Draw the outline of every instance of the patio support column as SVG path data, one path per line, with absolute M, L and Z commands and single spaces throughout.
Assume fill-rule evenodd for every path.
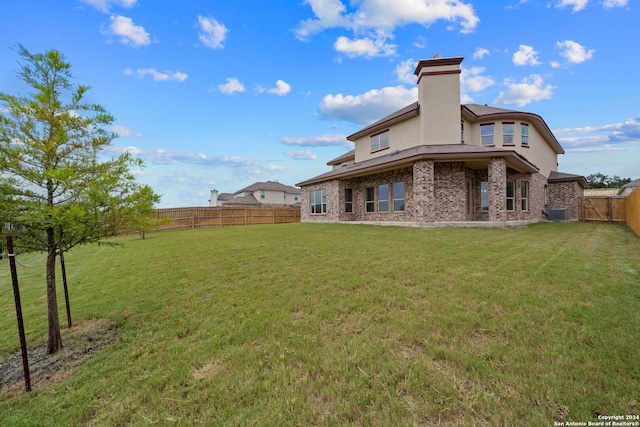
M 507 178 L 506 161 L 504 158 L 498 157 L 489 159 L 488 171 L 489 191 L 489 222 L 502 222 L 506 220 L 506 176 Z
M 434 163 L 431 159 L 414 163 L 413 168 L 413 197 L 415 217 L 415 221 L 430 222 L 435 221 L 434 177 Z

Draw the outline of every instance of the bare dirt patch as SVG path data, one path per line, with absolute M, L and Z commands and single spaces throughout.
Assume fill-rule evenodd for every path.
M 64 347 L 53 355 L 48 355 L 46 339 L 43 343 L 28 348 L 29 367 L 32 390 L 50 386 L 68 377 L 86 360 L 96 355 L 103 349 L 114 341 L 116 337 L 116 326 L 113 321 L 106 319 L 93 319 L 83 321 L 69 329 L 62 329 L 62 339 Z M 0 361 L 0 401 L 25 392 L 24 375 L 21 352 L 17 351 L 10 358 Z

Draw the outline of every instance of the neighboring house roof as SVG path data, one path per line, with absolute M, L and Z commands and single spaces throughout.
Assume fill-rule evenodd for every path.
M 564 173 L 555 171 L 551 171 L 547 181 L 551 182 L 574 181 L 578 181 L 582 188 L 587 188 L 588 184 L 584 176 L 579 175 Z
M 636 179 L 622 186 L 618 192 L 618 195 L 627 195 L 634 191 L 635 188 L 639 188 L 640 186 L 640 179 Z
M 530 173 L 538 172 L 538 168 L 518 153 L 512 150 L 507 150 L 502 148 L 460 144 L 448 144 L 446 145 L 421 145 L 401 151 L 397 150 L 386 155 L 351 164 L 345 164 L 326 173 L 297 184 L 299 186 L 309 185 L 331 179 L 352 177 L 365 175 L 387 169 L 394 169 L 406 166 L 419 160 L 480 161 L 495 157 L 505 157 L 508 165 L 517 170 Z
M 640 179 L 636 179 L 622 186 L 624 187 L 621 188 L 636 187 L 640 187 Z
M 220 193 L 218 196 L 218 200 L 221 201 L 225 201 L 229 200 L 233 198 L 233 194 L 231 193 Z
M 249 194 L 251 195 L 240 197 L 234 197 L 229 200 L 224 201 L 224 205 L 263 205 L 252 195 L 254 194 Z
M 282 191 L 287 193 L 296 194 L 300 194 L 300 189 L 292 186 L 288 186 L 275 181 L 269 181 L 265 182 L 257 182 L 234 193 L 237 194 L 245 192 L 266 191 Z

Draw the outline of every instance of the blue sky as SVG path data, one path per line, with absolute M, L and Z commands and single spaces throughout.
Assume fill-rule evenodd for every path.
M 19 58 L 15 48 L 18 42 L 34 53 L 56 48 L 66 56 L 78 83 L 92 86 L 87 100 L 104 105 L 117 119 L 112 130 L 119 135 L 108 152 L 113 155 L 126 150 L 144 159 L 147 167 L 135 173 L 163 196 L 160 207 L 207 205 L 211 188 L 231 193 L 257 181 L 276 180 L 290 186 L 329 170 L 326 162 L 353 148 L 345 138 L 367 124 L 417 100 L 417 87 L 412 73 L 418 60 L 435 56 L 463 56 L 462 103 L 471 102 L 541 114 L 567 152 L 559 158 L 559 171 L 584 175 L 597 172 L 640 179 L 640 58 L 635 47 L 640 16 L 636 0 L 527 0 L 499 1 L 459 0 L 237 0 L 231 1 L 177 0 L 4 0 L 0 20 L 0 91 L 14 95 L 26 91 L 16 76 Z

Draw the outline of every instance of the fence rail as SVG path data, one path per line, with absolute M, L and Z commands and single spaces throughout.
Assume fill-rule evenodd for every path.
M 589 221 L 615 223 L 623 224 L 627 222 L 625 204 L 626 206 L 626 197 L 622 196 L 585 196 L 578 199 L 578 213 L 580 221 Z
M 157 219 L 164 219 L 168 221 L 159 226 L 158 230 L 163 231 L 188 229 L 208 227 L 218 227 L 242 225 L 273 224 L 300 222 L 300 207 L 242 207 L 222 206 L 220 207 L 190 207 L 157 209 L 156 214 Z

